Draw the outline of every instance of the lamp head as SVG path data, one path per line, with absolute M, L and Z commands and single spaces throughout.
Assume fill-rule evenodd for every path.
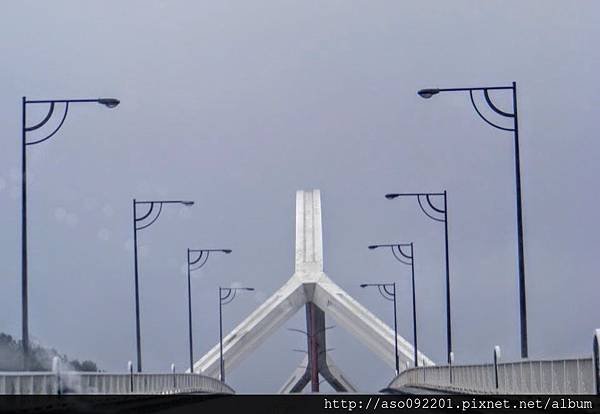
M 256 289 L 252 288 L 242 288 L 248 291 L 253 291 Z
M 360 284 L 360 287 L 363 288 L 364 288 L 368 286 L 367 284 Z
M 422 89 L 418 91 L 418 95 L 425 99 L 429 99 L 430 98 L 434 95 L 438 94 L 441 91 L 438 89 Z
M 380 247 L 379 245 L 369 245 L 368 248 L 369 249 L 371 250 L 376 249 Z
M 386 194 L 385 197 L 389 200 L 391 200 L 396 198 L 400 196 L 400 194 L 392 193 L 388 194 Z
M 103 105 L 107 107 L 108 108 L 113 108 L 119 105 L 120 101 L 118 99 L 112 98 L 99 98 L 97 101 L 98 103 Z
M 192 206 L 194 205 L 194 201 L 181 201 L 181 204 L 185 206 Z
M 221 251 L 226 254 L 228 254 L 232 253 L 232 250 L 230 249 L 222 249 Z

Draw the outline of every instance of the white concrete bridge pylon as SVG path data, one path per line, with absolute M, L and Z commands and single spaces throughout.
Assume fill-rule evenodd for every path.
M 394 344 L 394 331 L 339 287 L 323 271 L 323 256 L 320 190 L 296 191 L 296 239 L 295 272 L 289 280 L 226 336 L 223 340 L 223 357 L 227 371 L 231 370 L 254 350 L 270 335 L 293 315 L 303 306 L 312 303 L 352 334 L 391 367 L 395 367 Z M 214 377 L 219 376 L 219 344 L 217 344 L 199 360 L 194 365 L 194 371 Z M 411 344 L 399 335 L 398 344 L 399 357 L 404 366 L 407 361 L 412 364 L 413 348 Z M 424 365 L 433 365 L 432 361 L 424 355 L 419 353 Z

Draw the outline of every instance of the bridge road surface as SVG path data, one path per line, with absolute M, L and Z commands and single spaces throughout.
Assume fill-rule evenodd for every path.
M 324 413 L 363 413 L 371 411 L 358 408 L 352 410 L 340 408 L 334 409 L 328 409 L 324 407 L 324 398 L 340 400 L 346 398 L 350 401 L 364 401 L 375 394 L 359 394 L 345 393 L 323 394 L 315 393 L 307 394 L 300 393 L 296 394 L 284 394 L 260 395 L 260 399 L 255 400 L 235 399 L 241 394 L 218 396 L 214 398 L 198 400 L 194 398 L 190 399 L 188 404 L 182 402 L 169 408 L 164 408 L 154 411 L 144 411 L 163 414 L 231 413 L 258 414 L 302 414 L 309 413 L 313 414 Z M 456 409 L 447 411 L 440 409 L 433 410 L 421 409 L 419 413 L 439 413 L 450 412 L 455 413 Z M 311 403 L 304 403 L 303 398 L 311 399 Z M 314 398 L 321 401 L 315 402 Z
M 345 393 L 344 392 L 331 394 L 326 393 L 271 394 L 273 395 L 257 394 L 264 398 L 264 402 L 254 401 L 250 404 L 246 401 L 236 399 L 236 396 L 245 394 L 227 395 L 214 395 L 204 399 L 194 398 L 193 394 L 188 401 L 179 400 L 177 404 L 170 407 L 163 407 L 153 412 L 166 414 L 211 412 L 242 412 L 246 414 L 258 413 L 262 414 L 271 413 L 283 413 L 290 414 L 311 412 L 312 413 L 351 412 L 340 408 L 336 409 L 326 409 L 322 406 L 312 403 L 308 405 L 303 404 L 302 398 L 326 398 L 340 400 L 347 396 L 348 400 L 360 401 L 376 395 L 388 396 L 397 395 L 420 395 L 424 396 L 437 395 L 450 395 L 440 391 L 416 387 L 404 387 L 400 389 L 382 389 L 379 394 Z M 433 413 L 456 412 L 456 409 L 449 410 L 443 409 L 419 409 L 418 412 L 427 413 Z M 357 408 L 351 411 L 357 413 L 367 412 L 363 409 Z M 247 404 L 242 409 L 239 404 Z M 194 394 L 199 397 L 202 394 Z
M 252 414 L 257 413 L 264 414 L 277 413 L 294 414 L 315 413 L 364 413 L 373 411 L 363 408 L 356 408 L 352 410 L 340 408 L 334 409 L 325 409 L 323 400 L 315 403 L 314 399 L 327 398 L 340 400 L 347 396 L 348 400 L 365 402 L 367 398 L 379 395 L 393 397 L 393 394 L 386 393 L 376 394 L 360 394 L 346 393 L 324 394 L 313 393 L 315 394 L 284 394 L 261 395 L 264 401 L 237 399 L 235 395 L 218 396 L 204 400 L 196 400 L 192 398 L 187 406 L 183 401 L 180 405 L 160 409 L 152 412 L 168 414 L 189 413 L 230 413 L 241 412 L 245 414 Z M 451 394 L 415 387 L 406 387 L 399 390 L 394 390 L 396 395 L 409 395 L 426 397 L 435 395 L 440 396 Z M 405 412 L 432 413 L 462 413 L 459 402 L 451 408 L 421 409 L 399 409 Z M 490 409 L 475 409 L 465 411 L 476 413 L 489 413 Z M 379 409 L 383 411 L 397 412 L 398 409 Z M 311 399 L 310 404 L 302 402 L 303 398 Z M 543 412 L 538 410 L 523 410 L 529 412 Z M 508 410 L 500 410 L 500 412 L 508 412 Z
M 199 394 L 186 394 L 153 396 L 110 396 L 72 395 L 48 401 L 42 406 L 35 407 L 14 405 L 12 410 L 5 410 L 8 406 L 0 405 L 0 413 L 51 413 L 55 414 L 72 413 L 91 413 L 95 414 L 106 413 L 163 413 L 167 414 L 190 413 L 238 413 L 251 414 L 256 413 L 265 414 L 274 413 L 278 414 L 331 413 L 343 412 L 362 413 L 372 411 L 364 408 L 364 403 L 370 398 L 376 398 L 378 394 L 388 401 L 394 400 L 394 395 L 389 393 L 371 394 L 338 393 L 330 394 L 287 394 L 255 395 L 251 398 L 244 398 L 242 394 L 231 395 L 219 394 Z M 399 390 L 394 390 L 396 395 L 411 395 L 415 398 L 426 398 L 436 395 L 442 398 L 444 394 L 416 387 L 406 387 Z M 345 400 L 363 404 L 363 408 L 356 407 L 352 410 L 341 408 L 325 408 L 325 398 L 332 400 Z M 460 402 L 456 401 L 452 408 L 436 409 L 400 409 L 404 411 L 428 413 L 462 412 Z M 468 409 L 468 412 L 489 413 L 491 409 Z M 542 412 L 543 410 L 525 410 L 529 412 Z M 398 409 L 388 408 L 394 411 Z

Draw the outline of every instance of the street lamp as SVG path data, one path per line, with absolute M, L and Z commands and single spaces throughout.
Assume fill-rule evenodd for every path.
M 473 107 L 478 116 L 488 124 L 497 129 L 505 131 L 512 131 L 514 135 L 514 151 L 515 173 L 516 199 L 518 248 L 519 284 L 520 316 L 521 352 L 521 358 L 528 358 L 527 319 L 526 308 L 525 271 L 524 248 L 521 183 L 520 162 L 518 120 L 517 101 L 517 89 L 516 82 L 512 82 L 512 86 L 490 87 L 458 88 L 432 89 L 423 89 L 418 91 L 418 95 L 424 98 L 428 99 L 441 92 L 469 92 L 470 100 Z M 484 116 L 476 104 L 473 95 L 473 91 L 482 91 L 486 102 L 489 108 L 502 117 L 512 119 L 514 125 L 510 128 L 499 125 L 491 121 Z M 512 95 L 512 112 L 507 112 L 500 109 L 493 103 L 489 95 L 489 91 L 493 91 L 498 90 L 511 91 Z
M 133 219 L 134 241 L 134 270 L 135 292 L 136 327 L 137 364 L 137 372 L 142 372 L 141 342 L 140 323 L 139 297 L 138 274 L 137 232 L 146 228 L 153 224 L 160 216 L 164 204 L 178 204 L 186 206 L 191 206 L 195 203 L 193 201 L 177 200 L 159 200 L 139 201 L 133 198 Z M 137 205 L 148 206 L 148 211 L 139 218 L 137 214 Z M 152 216 L 156 205 L 158 205 L 158 209 L 153 218 Z
M 397 260 L 403 264 L 411 266 L 412 296 L 413 318 L 413 330 L 414 352 L 414 364 L 416 368 L 418 365 L 418 351 L 417 328 L 416 303 L 415 283 L 414 260 L 414 246 L 412 242 L 411 243 L 399 244 L 394 244 L 372 245 L 368 248 L 372 250 L 383 247 L 389 247 Z M 393 292 L 394 306 L 394 310 L 396 335 L 397 337 L 396 317 L 396 310 L 395 283 L 394 286 Z M 384 285 L 374 285 L 378 286 L 380 293 L 387 299 L 385 293 L 389 294 Z M 398 372 L 399 366 L 397 344 L 397 338 L 396 339 L 396 368 Z M 410 251 L 406 254 L 403 249 L 405 246 Z M 362 284 L 361 287 L 365 287 Z
M 23 366 L 24 370 L 29 370 L 29 347 L 28 310 L 28 266 L 27 243 L 27 180 L 26 167 L 27 163 L 26 150 L 27 146 L 35 145 L 48 140 L 57 133 L 64 123 L 68 112 L 69 104 L 74 103 L 98 103 L 114 109 L 121 101 L 113 98 L 80 99 L 27 100 L 25 96 L 22 99 L 22 336 L 23 358 Z M 64 108 L 61 120 L 58 125 L 54 130 L 43 137 L 27 141 L 27 134 L 39 129 L 47 123 L 53 115 L 56 104 L 63 105 L 64 103 Z M 48 105 L 48 112 L 41 121 L 36 124 L 31 126 L 27 126 L 27 106 L 37 104 Z
M 220 379 L 223 383 L 225 380 L 225 373 L 223 355 L 223 338 L 222 315 L 222 309 L 223 305 L 227 305 L 233 301 L 236 295 L 237 291 L 254 291 L 254 288 L 248 287 L 235 287 L 227 288 L 219 287 L 219 306 L 220 346 Z
M 446 280 L 446 308 L 447 342 L 447 353 L 448 363 L 450 363 L 450 354 L 452 351 L 452 336 L 451 313 L 450 275 L 449 271 L 448 234 L 447 199 L 447 191 L 440 193 L 397 193 L 385 194 L 387 199 L 392 200 L 401 197 L 416 197 L 420 208 L 426 216 L 435 221 L 444 223 L 445 237 L 445 258 Z M 443 207 L 441 208 L 435 206 L 430 199 L 433 197 L 443 197 Z M 426 90 L 430 92 L 435 90 Z
M 399 373 L 399 365 L 398 348 L 397 339 L 398 333 L 397 329 L 396 302 L 396 295 L 395 282 L 386 284 L 380 283 L 370 284 L 366 283 L 360 284 L 360 288 L 364 288 L 372 286 L 377 287 L 381 295 L 387 300 L 393 301 L 394 309 L 394 330 L 395 352 L 395 365 L 396 375 L 400 374 Z M 387 289 L 391 287 L 391 292 Z
M 191 272 L 200 269 L 206 263 L 211 252 L 216 252 L 229 254 L 233 251 L 229 249 L 191 249 L 187 248 L 187 271 L 188 293 L 188 304 L 189 340 L 190 373 L 193 373 L 193 341 L 192 318 L 191 282 Z M 199 254 L 196 258 L 192 259 L 192 254 Z

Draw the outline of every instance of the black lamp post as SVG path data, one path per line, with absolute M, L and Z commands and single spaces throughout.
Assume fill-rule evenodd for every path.
M 219 287 L 219 322 L 220 330 L 219 328 L 220 342 L 220 379 L 223 383 L 225 380 L 225 373 L 223 355 L 223 337 L 222 314 L 222 306 L 231 303 L 234 299 L 236 295 L 237 291 L 245 290 L 246 291 L 254 291 L 254 288 L 247 287 L 227 288 Z
M 414 366 L 418 367 L 418 352 L 416 302 L 415 273 L 414 270 L 414 247 L 413 243 L 406 243 L 404 244 L 395 244 L 373 245 L 369 246 L 369 249 L 373 250 L 382 247 L 389 247 L 397 260 L 403 264 L 411 266 L 412 303 L 413 313 L 413 330 L 414 352 Z M 382 296 L 386 297 L 383 293 L 389 293 L 385 289 L 385 285 L 381 285 L 381 288 L 377 285 Z M 399 366 L 397 346 L 397 338 L 396 341 L 396 368 L 399 373 Z M 395 295 L 395 283 L 394 286 L 393 294 L 394 300 L 394 309 L 396 308 Z M 403 247 L 407 247 L 409 250 L 408 254 L 404 252 Z M 395 324 L 396 326 L 396 310 L 394 310 L 395 318 Z M 395 327 L 397 335 L 397 328 Z
M 360 288 L 365 288 L 371 286 L 377 287 L 380 293 L 384 299 L 388 300 L 393 301 L 394 315 L 394 330 L 395 352 L 395 365 L 396 375 L 400 374 L 399 373 L 399 366 L 398 347 L 397 338 L 398 334 L 397 327 L 397 316 L 396 295 L 395 282 L 386 284 L 380 283 L 368 283 L 360 284 Z M 387 290 L 391 287 L 391 291 Z
M 199 269 L 205 265 L 211 252 L 217 252 L 229 254 L 233 251 L 229 249 L 191 249 L 187 248 L 187 271 L 188 293 L 188 313 L 189 335 L 189 347 L 190 369 L 190 373 L 194 373 L 193 366 L 193 340 L 192 317 L 191 281 L 191 272 Z M 196 258 L 192 259 L 192 254 L 199 254 Z
M 517 227 L 518 247 L 519 287 L 520 313 L 521 357 L 528 358 L 527 320 L 526 309 L 525 273 L 524 250 L 523 222 L 522 213 L 521 175 L 520 170 L 519 136 L 518 125 L 517 96 L 517 89 L 516 82 L 512 82 L 512 86 L 490 87 L 456 88 L 432 89 L 423 89 L 418 91 L 418 95 L 426 99 L 428 99 L 441 92 L 469 92 L 470 100 L 473 107 L 478 116 L 489 125 L 497 129 L 505 131 L 512 131 L 514 135 L 514 152 L 515 174 Z M 473 96 L 473 91 L 482 91 L 486 102 L 489 108 L 502 117 L 512 119 L 513 123 L 513 127 L 504 127 L 491 121 L 484 116 L 475 103 Z M 500 109 L 493 103 L 489 95 L 489 91 L 495 90 L 502 91 L 511 91 L 512 95 L 512 112 L 507 112 Z
M 139 201 L 133 198 L 133 219 L 134 241 L 134 271 L 135 293 L 136 327 L 137 366 L 137 372 L 142 372 L 141 340 L 140 323 L 139 296 L 138 269 L 137 236 L 137 232 L 146 228 L 153 224 L 160 216 L 164 204 L 178 204 L 186 206 L 191 206 L 195 203 L 193 201 L 175 200 L 159 200 Z M 143 205 L 148 206 L 148 211 L 139 218 L 137 214 L 137 205 Z M 156 204 L 159 208 L 155 214 L 154 211 Z M 149 218 L 153 213 L 153 217 Z M 141 223 L 146 220 L 148 222 Z
M 69 104 L 76 103 L 98 103 L 110 108 L 116 107 L 121 101 L 113 98 L 79 99 L 27 100 L 25 96 L 22 99 L 22 336 L 23 358 L 23 370 L 29 370 L 29 348 L 28 309 L 28 266 L 27 243 L 27 178 L 26 167 L 27 163 L 26 150 L 27 146 L 35 145 L 48 140 L 55 135 L 65 122 L 68 112 Z M 61 120 L 58 125 L 53 131 L 42 137 L 27 141 L 27 134 L 39 129 L 47 123 L 53 115 L 56 104 L 64 107 Z M 48 111 L 44 118 L 36 124 L 31 126 L 27 126 L 27 106 L 38 104 L 48 105 Z
M 447 339 L 447 353 L 448 363 L 450 363 L 450 355 L 452 351 L 452 336 L 451 313 L 451 298 L 449 264 L 448 241 L 448 229 L 447 206 L 447 191 L 440 193 L 395 193 L 387 194 L 385 197 L 390 200 L 400 197 L 416 197 L 420 208 L 426 216 L 435 221 L 444 223 L 445 237 L 445 253 L 446 287 L 446 305 Z M 432 202 L 431 197 L 443 197 L 443 208 L 436 207 Z

